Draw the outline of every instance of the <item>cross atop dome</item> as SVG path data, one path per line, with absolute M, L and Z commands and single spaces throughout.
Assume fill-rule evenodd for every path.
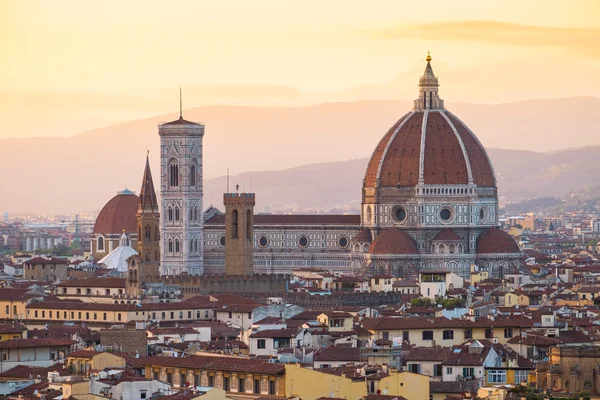
M 431 62 L 432 58 L 429 51 L 426 59 L 427 63 L 425 70 L 422 76 L 419 80 L 419 97 L 414 102 L 414 110 L 418 111 L 429 110 L 444 110 L 444 101 L 439 98 L 438 91 L 439 84 L 438 79 L 435 75 L 431 66 Z

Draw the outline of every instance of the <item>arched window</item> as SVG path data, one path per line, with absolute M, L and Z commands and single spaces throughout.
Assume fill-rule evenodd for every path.
M 237 239 L 238 237 L 238 212 L 237 210 L 233 210 L 232 213 L 232 237 L 233 239 Z
M 197 254 L 198 250 L 198 239 L 195 239 L 194 244 L 194 250 Z
M 190 167 L 190 186 L 196 187 L 196 165 L 194 164 L 193 163 Z M 193 162 L 195 162 L 194 160 Z
M 169 253 L 172 253 L 173 251 L 173 242 L 170 238 L 168 241 L 168 249 Z
M 175 239 L 175 253 L 179 253 L 180 251 L 180 244 L 179 239 Z
M 146 242 L 150 242 L 151 240 L 151 229 L 148 225 L 145 230 L 145 240 Z
M 194 239 L 190 239 L 189 244 L 189 252 L 192 253 L 194 252 Z
M 252 239 L 251 234 L 252 236 L 252 214 L 250 210 L 247 210 L 246 221 L 246 236 L 247 240 L 251 241 Z
M 180 215 L 179 208 L 177 205 L 175 208 L 175 221 L 179 221 Z
M 173 211 L 171 207 L 169 207 L 168 210 L 168 219 L 169 221 L 173 221 Z
M 98 237 L 97 242 L 97 250 L 99 251 L 103 251 L 104 249 L 104 241 L 103 237 Z
M 429 107 L 430 109 L 434 108 L 432 106 L 432 102 L 433 92 L 430 92 L 429 99 Z
M 179 169 L 177 164 L 173 163 L 169 165 L 169 183 L 170 187 L 177 187 L 179 184 L 178 180 L 179 178 Z
M 427 93 L 425 92 L 423 93 L 424 97 L 423 102 L 423 107 L 426 108 L 427 102 Z
M 194 209 L 194 220 L 197 221 L 198 219 L 198 209 L 196 206 Z
M 193 208 L 190 207 L 189 212 L 189 221 L 193 221 Z

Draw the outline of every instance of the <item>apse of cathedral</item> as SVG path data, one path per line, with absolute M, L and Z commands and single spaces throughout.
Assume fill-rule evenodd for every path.
M 115 229 L 125 229 L 139 250 L 138 261 L 146 264 L 147 274 L 175 275 L 188 274 L 192 275 L 234 273 L 288 274 L 301 268 L 316 268 L 332 272 L 416 278 L 419 273 L 453 273 L 466 278 L 475 264 L 495 278 L 518 269 L 521 262 L 520 250 L 511 236 L 499 229 L 498 189 L 493 167 L 485 149 L 472 131 L 455 115 L 447 110 L 439 94 L 439 81 L 435 75 L 428 54 L 424 73 L 418 83 L 419 93 L 412 110 L 400 117 L 384 135 L 372 154 L 363 178 L 361 215 L 282 215 L 253 213 L 254 194 L 233 193 L 224 195 L 227 210 L 225 214 L 212 207 L 203 212 L 202 145 L 204 125 L 185 120 L 180 112 L 180 119 L 158 126 L 161 144 L 160 205 L 156 200 L 148 162 L 139 199 L 132 193 L 122 193 L 111 200 L 100 213 L 93 236 L 95 254 L 101 252 L 99 238 L 113 238 Z

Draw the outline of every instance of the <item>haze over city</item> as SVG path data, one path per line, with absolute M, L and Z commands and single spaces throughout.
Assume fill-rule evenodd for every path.
M 0 359 L 0 398 L 19 400 L 600 400 L 600 4 L 600 0 L 440 0 L 222 1 L 192 0 L 162 1 L 0 0 Z

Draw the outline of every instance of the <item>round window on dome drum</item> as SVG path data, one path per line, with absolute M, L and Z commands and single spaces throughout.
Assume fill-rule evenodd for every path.
M 340 237 L 338 241 L 338 244 L 340 248 L 347 248 L 348 244 L 348 240 L 347 237 Z
M 226 240 L 225 236 L 221 236 L 219 241 L 220 245 L 224 247 L 225 245 L 225 238 Z
M 301 236 L 299 239 L 298 243 L 301 248 L 306 248 L 308 245 L 308 238 L 305 236 Z
M 449 221 L 452 217 L 452 213 L 450 209 L 448 208 L 444 208 L 440 211 L 439 215 L 441 220 L 444 221 Z
M 259 247 L 263 248 L 268 246 L 268 238 L 265 236 L 261 236 L 258 241 Z
M 407 217 L 407 212 L 405 208 L 401 206 L 395 206 L 392 210 L 392 217 L 396 223 L 402 223 L 406 221 Z

